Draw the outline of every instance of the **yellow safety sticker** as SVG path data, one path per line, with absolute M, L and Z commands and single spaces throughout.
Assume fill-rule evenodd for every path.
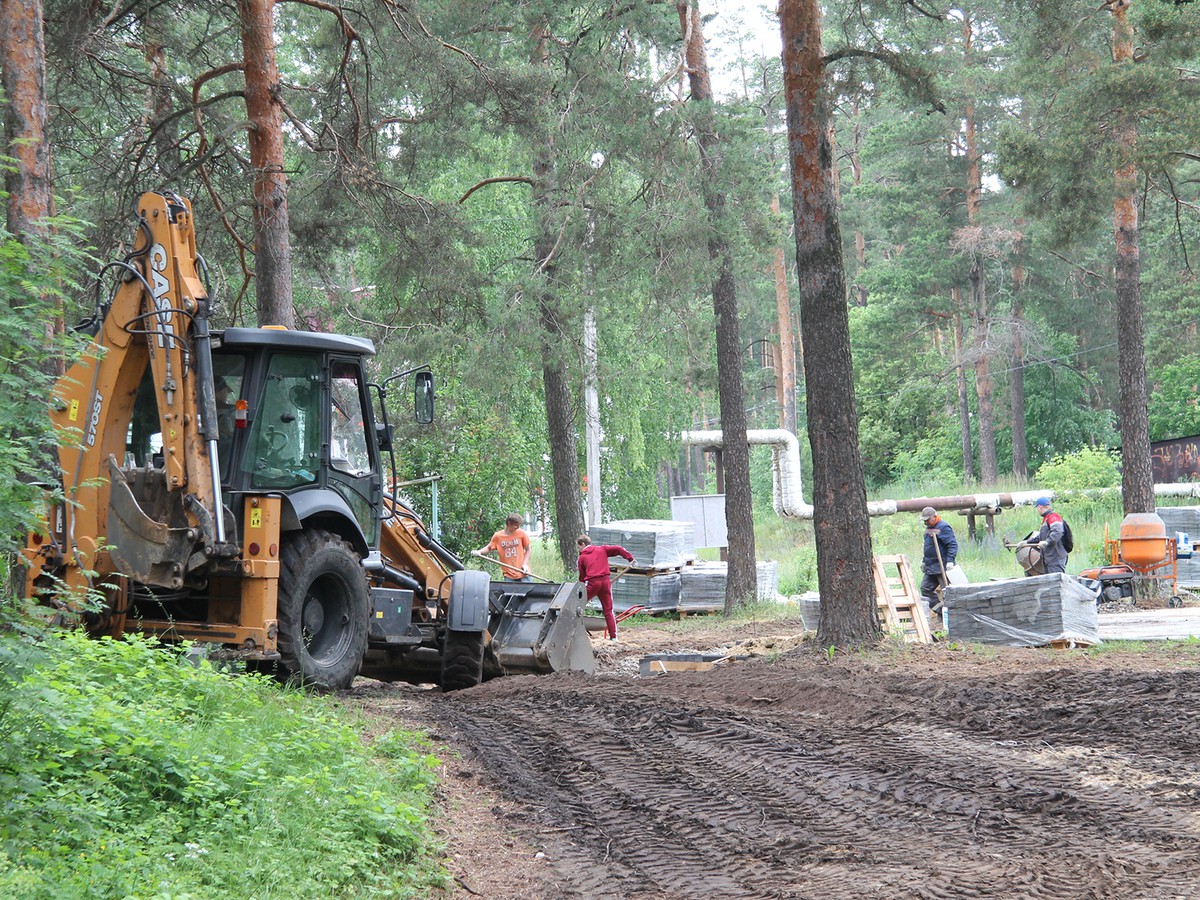
M 69 408 L 69 421 L 75 422 L 78 418 L 79 406 L 79 400 L 71 400 Z
M 257 508 L 250 510 L 250 520 L 249 527 L 254 528 L 262 528 L 262 510 Z

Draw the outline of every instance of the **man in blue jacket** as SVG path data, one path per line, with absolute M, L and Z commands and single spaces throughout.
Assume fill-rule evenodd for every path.
M 928 601 L 932 610 L 939 602 L 938 591 L 947 581 L 947 572 L 955 566 L 958 544 L 952 527 L 940 517 L 933 507 L 925 507 L 920 514 L 925 526 L 924 547 L 922 563 L 923 578 L 920 587 L 921 596 Z

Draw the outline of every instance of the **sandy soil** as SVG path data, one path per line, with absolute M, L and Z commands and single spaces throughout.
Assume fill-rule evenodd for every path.
M 456 882 L 445 898 L 939 898 L 1179 898 L 1200 896 L 1200 772 L 1194 759 L 1200 742 L 1200 645 L 1187 641 L 1139 653 L 894 647 L 830 659 L 799 641 L 798 623 L 678 630 L 678 626 L 626 629 L 617 647 L 597 643 L 599 672 L 594 678 L 571 674 L 500 679 L 457 694 L 361 680 L 345 698 L 374 715 L 429 730 L 445 746 L 441 793 L 448 868 Z M 709 671 L 637 677 L 638 662 L 645 653 L 713 649 L 744 657 Z

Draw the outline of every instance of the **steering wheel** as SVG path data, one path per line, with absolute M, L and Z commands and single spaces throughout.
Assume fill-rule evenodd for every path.
M 271 454 L 278 454 L 289 444 L 289 435 L 285 432 L 272 430 L 266 432 L 265 437 L 266 451 Z

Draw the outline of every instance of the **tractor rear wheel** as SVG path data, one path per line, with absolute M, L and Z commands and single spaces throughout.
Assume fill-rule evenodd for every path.
M 460 690 L 480 684 L 483 677 L 483 665 L 485 646 L 485 636 L 483 632 L 461 631 L 446 629 L 443 649 L 441 686 L 444 691 Z
M 370 609 L 368 584 L 358 556 L 344 540 L 321 529 L 311 529 L 287 536 L 283 544 L 278 597 L 278 646 L 281 657 L 275 672 L 280 681 L 295 682 L 323 691 L 347 688 L 360 669 L 367 645 Z

